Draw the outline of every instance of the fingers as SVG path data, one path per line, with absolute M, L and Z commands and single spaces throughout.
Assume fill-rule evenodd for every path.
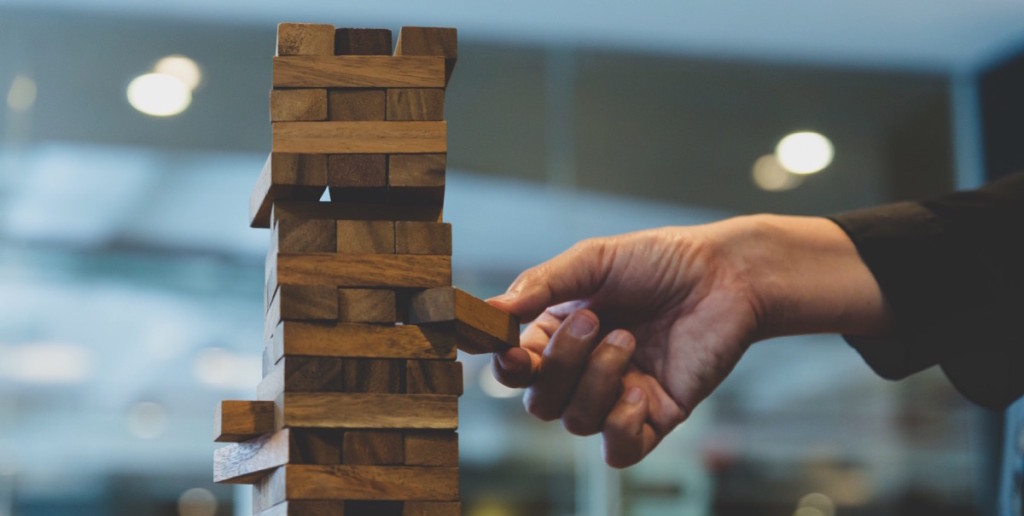
M 492 359 L 492 370 L 495 377 L 500 383 L 512 388 L 524 388 L 530 385 L 539 372 L 543 353 L 551 337 L 564 319 L 545 312 L 526 328 L 521 336 L 519 348 L 513 348 L 495 353 Z
M 630 362 L 635 345 L 635 339 L 628 331 L 616 330 L 607 335 L 591 355 L 582 376 L 562 417 L 563 424 L 569 432 L 579 435 L 590 435 L 600 432 L 604 426 L 606 418 L 622 393 L 622 378 Z
M 571 397 L 593 350 L 599 324 L 596 316 L 588 310 L 580 310 L 570 315 L 554 333 L 548 345 L 544 348 L 536 378 L 524 395 L 524 404 L 529 413 L 542 420 L 549 421 L 560 417 Z
M 653 427 L 646 423 L 648 408 L 648 400 L 645 391 L 637 386 L 629 386 L 626 391 L 613 408 L 605 422 L 603 431 L 604 453 L 605 462 L 612 467 L 623 468 L 637 463 L 657 445 L 659 439 Z
M 609 270 L 608 245 L 603 239 L 593 239 L 578 243 L 568 250 L 546 262 L 523 272 L 512 284 L 504 295 L 487 300 L 492 304 L 519 317 L 525 321 L 534 319 L 548 307 L 562 302 L 589 297 L 603 284 Z

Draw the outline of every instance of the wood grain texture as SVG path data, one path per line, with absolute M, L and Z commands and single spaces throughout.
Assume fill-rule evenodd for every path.
M 270 94 L 270 122 L 285 121 L 319 121 L 326 120 L 328 112 L 327 89 L 273 89 Z
M 381 121 L 386 119 L 386 108 L 387 102 L 385 89 L 360 88 L 362 89 L 329 89 L 327 104 L 328 110 L 327 119 L 334 121 Z
M 280 503 L 287 500 L 291 503 L 304 500 L 393 500 L 452 501 L 458 499 L 458 469 L 449 467 L 387 466 L 341 466 L 285 465 L 261 480 L 259 489 L 267 502 Z
M 310 356 L 325 357 L 329 356 L 359 358 L 431 359 L 454 359 L 456 355 L 454 335 L 449 331 L 412 325 L 390 326 L 345 323 L 329 324 L 319 324 L 284 321 L 275 329 L 271 347 L 273 358 L 275 362 L 286 356 Z
M 446 154 L 396 154 L 389 156 L 388 171 L 389 189 L 388 193 L 390 201 L 396 203 L 425 204 L 432 204 L 443 205 L 445 185 Z
M 290 502 L 286 501 L 262 511 L 256 513 L 256 516 L 345 516 L 347 513 L 344 501 L 296 501 Z M 429 516 L 434 513 L 424 513 L 423 516 Z
M 384 29 L 360 28 L 338 28 L 335 33 L 335 55 L 392 55 L 392 30 Z
M 293 23 L 279 23 L 277 30 L 277 56 L 332 56 L 334 52 L 334 41 L 335 31 L 333 25 L 319 24 Z
M 351 154 L 447 153 L 447 142 L 446 121 L 418 122 L 361 122 L 327 121 L 323 122 L 272 122 L 272 151 L 279 153 Z
M 459 457 L 458 446 L 458 434 L 453 431 L 405 431 L 404 436 L 404 450 L 405 464 L 409 465 L 432 466 L 458 466 Z
M 413 324 L 441 323 L 454 321 L 459 349 L 471 354 L 490 353 L 506 348 L 519 346 L 519 324 L 516 318 L 459 289 L 449 287 L 423 290 L 412 296 L 409 303 L 408 321 Z
M 452 255 L 452 229 L 449 223 L 441 223 L 410 221 L 397 221 L 394 229 L 395 241 L 395 252 L 399 254 L 440 255 Z
M 336 222 L 337 241 L 336 252 L 343 254 L 395 254 L 396 239 L 395 222 L 389 221 L 364 221 L 342 220 Z
M 346 386 L 344 372 L 346 359 L 335 357 L 285 356 L 280 359 L 258 385 L 257 390 L 257 400 L 276 400 L 283 392 L 345 392 Z
M 451 76 L 457 60 L 457 31 L 453 28 L 421 27 L 402 27 L 400 32 L 395 51 L 395 56 L 409 56 L 416 55 L 443 56 L 445 60 L 445 73 L 446 83 Z
M 442 217 L 442 207 L 437 205 L 378 204 L 370 203 L 349 203 L 294 201 L 281 201 L 274 204 L 274 212 L 287 212 L 291 216 L 309 219 L 348 220 L 415 220 L 441 222 Z
M 396 291 L 385 289 L 361 289 L 339 288 L 337 290 L 338 322 L 386 323 L 394 323 L 398 320 L 397 315 Z
M 397 255 L 379 254 L 365 255 L 343 254 L 292 254 L 278 253 L 274 264 L 276 281 L 281 284 L 320 284 L 344 287 L 370 287 L 425 288 L 451 285 L 451 258 L 447 256 L 419 255 Z
M 296 321 L 334 321 L 338 319 L 339 312 L 337 291 L 334 287 L 321 285 L 280 285 L 273 295 L 271 303 L 264 319 L 264 344 L 269 343 L 278 324 L 283 320 Z
M 424 56 L 398 57 L 370 55 L 346 55 L 342 56 L 311 56 L 277 57 L 273 58 L 272 82 L 274 87 L 317 88 L 387 88 L 391 87 L 440 88 L 445 86 L 445 59 L 440 57 Z
M 458 502 L 436 502 L 408 501 L 403 504 L 403 509 L 402 516 L 461 516 L 461 504 Z
M 333 465 L 342 464 L 343 430 L 304 429 L 283 429 L 278 432 L 240 443 L 233 444 L 214 450 L 214 482 L 252 484 L 271 469 L 287 464 L 312 464 Z
M 337 231 L 333 221 L 316 219 L 300 219 L 292 217 L 280 218 L 274 213 L 275 222 L 271 234 L 271 249 L 279 252 L 290 253 L 333 252 L 337 249 Z
M 382 154 L 338 154 L 328 156 L 328 162 L 327 185 L 334 187 L 377 187 L 382 188 L 387 185 L 387 156 Z
M 266 161 L 250 196 L 249 204 L 250 226 L 256 228 L 270 228 L 270 210 L 276 201 L 283 200 L 317 201 L 323 193 L 327 178 L 326 155 L 271 154 Z
M 217 407 L 214 418 L 214 442 L 239 442 L 248 440 L 274 431 L 275 406 L 273 402 L 257 401 L 223 400 Z
M 463 391 L 463 371 L 461 362 L 437 360 L 407 360 L 406 365 L 406 370 L 405 392 L 412 394 L 438 394 L 461 395 Z
M 345 392 L 354 393 L 387 393 L 397 394 L 405 392 L 405 361 L 392 359 L 366 359 L 346 358 L 344 365 L 344 380 Z
M 387 90 L 386 109 L 386 119 L 394 121 L 437 121 L 444 120 L 444 98 L 445 90 L 441 88 L 391 88 Z
M 284 393 L 277 401 L 276 425 L 280 428 L 288 427 L 299 428 L 384 429 L 420 429 L 453 430 L 458 427 L 458 397 L 448 395 L 353 393 Z
M 343 463 L 347 465 L 400 465 L 405 463 L 404 446 L 404 439 L 401 431 L 374 431 L 350 430 L 345 432 L 343 440 Z

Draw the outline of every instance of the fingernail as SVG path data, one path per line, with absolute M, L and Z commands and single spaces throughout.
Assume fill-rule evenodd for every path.
M 623 399 L 626 403 L 631 404 L 637 404 L 642 400 L 643 396 L 643 391 L 639 388 L 634 386 L 629 388 L 625 394 Z
M 625 349 L 629 348 L 632 342 L 633 338 L 627 331 L 621 330 L 616 330 L 605 336 L 605 341 L 612 345 Z
M 585 337 L 591 333 L 596 329 L 597 323 L 592 316 L 581 313 L 577 313 L 570 316 L 568 331 L 571 336 L 579 338 Z

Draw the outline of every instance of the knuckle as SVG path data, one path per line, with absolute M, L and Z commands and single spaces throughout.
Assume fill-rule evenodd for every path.
M 601 431 L 601 427 L 594 419 L 583 414 L 577 411 L 569 410 L 563 415 L 562 419 L 563 425 L 567 431 L 574 435 L 583 436 L 593 435 Z
M 531 391 L 528 391 L 523 400 L 524 406 L 527 412 L 534 417 L 543 421 L 552 421 L 559 418 L 561 416 L 555 410 L 551 409 L 547 404 L 541 403 L 537 396 Z

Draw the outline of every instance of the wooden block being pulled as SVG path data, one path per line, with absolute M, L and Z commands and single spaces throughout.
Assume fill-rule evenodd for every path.
M 444 120 L 444 98 L 445 90 L 441 88 L 392 88 L 387 90 L 387 96 L 386 119 L 394 121 L 437 121 Z
M 257 386 L 257 399 L 273 401 L 284 392 L 345 392 L 346 388 L 344 371 L 346 359 L 338 357 L 300 356 L 285 356 L 280 359 Z
M 354 393 L 289 393 L 285 392 L 276 402 L 276 427 L 311 428 L 369 429 L 418 429 L 455 430 L 458 425 L 458 397 L 450 395 Z
M 459 453 L 458 448 L 458 434 L 453 431 L 405 431 L 404 436 L 404 450 L 405 464 L 409 465 L 430 466 L 458 466 Z
M 219 442 L 239 442 L 248 440 L 274 431 L 275 403 L 266 401 L 254 401 L 224 400 L 217 406 L 214 419 L 214 441 Z
M 397 221 L 394 229 L 395 241 L 395 252 L 399 254 L 442 255 L 452 255 L 452 232 L 451 225 L 447 223 L 421 222 L 414 221 Z
M 319 200 L 327 184 L 327 159 L 325 155 L 282 153 L 272 154 L 267 159 L 255 186 L 250 196 L 249 207 L 251 227 L 269 228 L 271 208 L 276 201 L 285 200 L 314 201 Z
M 398 394 L 404 392 L 405 370 L 405 364 L 404 360 L 386 359 L 368 359 L 346 358 L 344 365 L 344 391 L 351 393 L 387 393 Z
M 338 28 L 335 33 L 335 55 L 392 55 L 392 31 L 387 29 L 353 28 Z
M 269 475 L 260 480 L 257 489 L 265 503 L 278 504 L 286 500 L 290 503 L 306 500 L 389 500 L 454 501 L 459 496 L 458 469 L 453 467 L 392 466 L 348 466 L 286 465 L 275 470 Z
M 272 81 L 273 87 L 314 88 L 441 88 L 445 86 L 445 59 L 440 57 L 424 56 L 399 57 L 371 55 L 345 55 L 341 56 L 302 56 L 273 58 Z
M 274 264 L 276 281 L 281 284 L 320 284 L 348 287 L 429 288 L 451 284 L 451 256 L 376 254 L 294 254 L 278 253 Z
M 336 222 L 337 239 L 337 252 L 343 254 L 394 254 L 396 245 L 395 222 L 389 221 L 363 221 L 341 220 Z M 427 224 L 438 224 L 436 223 L 423 223 Z
M 277 56 L 332 56 L 334 52 L 334 43 L 335 31 L 333 25 L 319 24 L 293 23 L 279 23 L 277 31 Z
M 345 322 L 380 323 L 394 323 L 398 320 L 397 315 L 396 291 L 385 289 L 363 289 L 339 288 L 337 291 L 338 321 Z
M 463 391 L 463 376 L 462 363 L 455 361 L 433 360 L 407 360 L 406 365 L 406 371 L 405 392 L 412 394 L 440 394 L 461 395 Z
M 419 205 L 356 203 L 312 202 L 303 202 L 284 201 L 275 203 L 274 212 L 287 212 L 291 216 L 309 219 L 348 220 L 415 220 L 440 222 L 442 218 L 442 209 L 440 205 Z
M 387 103 L 385 89 L 331 89 L 328 94 L 327 104 L 328 108 L 327 120 L 338 121 L 380 121 L 385 120 Z
M 248 441 L 233 444 L 214 450 L 214 481 L 221 483 L 252 484 L 271 469 L 287 464 L 312 464 L 335 465 L 342 463 L 343 432 L 339 430 L 297 429 L 286 428 L 272 434 L 265 435 Z
M 332 356 L 358 358 L 432 359 L 454 359 L 456 355 L 455 339 L 450 331 L 413 325 L 388 326 L 367 324 L 338 323 L 334 324 L 292 322 L 286 321 L 280 324 L 274 332 L 271 349 L 274 362 L 286 356 Z
M 272 151 L 279 153 L 355 154 L 447 153 L 447 142 L 446 121 L 415 122 L 373 121 L 360 122 L 342 121 L 320 122 L 272 122 Z
M 403 504 L 403 509 L 402 516 L 461 516 L 461 504 L 458 502 L 435 502 L 413 501 L 408 501 Z
M 519 346 L 519 323 L 515 317 L 459 289 L 451 287 L 443 287 L 423 291 L 413 295 L 410 301 L 408 316 L 408 321 L 413 324 L 442 323 L 454 321 L 459 349 L 471 354 L 490 353 L 502 349 Z
M 402 27 L 400 32 L 395 51 L 395 56 L 411 56 L 415 55 L 430 56 L 443 56 L 445 60 L 445 72 L 446 84 L 455 66 L 457 58 L 457 31 L 453 28 L 419 27 Z
M 344 501 L 328 501 L 310 500 L 308 501 L 287 501 L 273 506 L 257 513 L 256 516 L 346 516 L 346 507 Z M 434 513 L 423 513 L 422 516 L 429 516 Z M 438 513 L 439 516 L 448 513 Z M 416 513 L 418 515 L 422 513 Z
M 321 121 L 327 119 L 328 110 L 327 89 L 273 89 L 270 94 L 270 116 L 271 122 L 284 121 Z
M 402 431 L 375 431 L 351 430 L 345 432 L 343 440 L 343 463 L 347 465 L 399 465 L 405 463 L 403 436 Z

